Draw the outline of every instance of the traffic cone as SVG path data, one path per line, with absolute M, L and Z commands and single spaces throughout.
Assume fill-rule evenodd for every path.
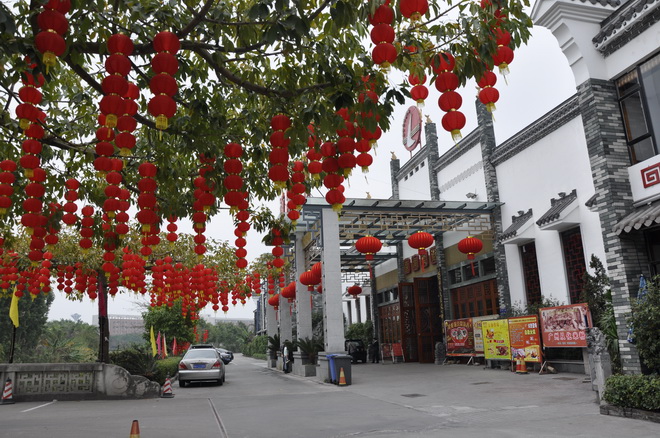
M 163 386 L 163 388 L 161 396 L 163 398 L 173 398 L 174 396 L 173 392 L 170 378 L 168 373 L 166 380 Z
M 3 391 L 2 400 L 1 404 L 13 404 L 15 403 L 13 399 L 13 389 L 12 380 L 8 377 Z
M 138 420 L 133 420 L 132 424 L 129 438 L 138 438 L 140 437 L 140 433 Z
M 340 376 L 338 385 L 341 386 L 346 386 L 347 384 L 343 368 L 342 366 L 340 369 Z
M 527 371 L 526 363 L 524 359 L 519 358 L 517 362 L 516 370 L 516 374 L 528 374 L 528 369 Z

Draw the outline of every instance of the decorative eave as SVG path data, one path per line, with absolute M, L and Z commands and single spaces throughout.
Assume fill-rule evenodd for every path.
M 579 223 L 579 218 L 570 217 L 572 212 L 577 211 L 578 206 L 576 188 L 570 194 L 559 193 L 559 198 L 551 198 L 551 206 L 549 210 L 541 216 L 541 218 L 535 222 L 542 230 L 557 230 L 566 228 Z
M 606 55 L 612 52 L 645 30 L 651 25 L 657 22 L 660 16 L 660 0 L 633 0 L 626 3 L 620 8 L 603 21 L 600 32 L 593 38 L 593 42 L 596 49 L 600 52 Z M 641 22 L 646 22 L 645 24 L 640 26 Z M 617 46 L 613 49 L 610 49 L 611 46 Z
M 627 233 L 660 224 L 660 202 L 656 202 L 636 209 L 622 219 L 613 227 L 613 231 L 618 235 L 622 233 Z
M 615 11 L 621 4 L 619 0 L 591 0 L 577 1 L 555 0 L 550 6 L 546 6 L 549 1 L 538 0 L 535 4 L 532 10 L 531 17 L 536 25 L 542 26 L 552 30 L 556 29 L 567 20 L 578 21 L 585 23 L 600 23 Z
M 532 222 L 533 212 L 531 208 L 527 212 L 519 211 L 517 216 L 512 216 L 512 224 L 497 237 L 498 242 L 505 244 L 519 244 L 534 239 L 531 235 L 533 220 Z

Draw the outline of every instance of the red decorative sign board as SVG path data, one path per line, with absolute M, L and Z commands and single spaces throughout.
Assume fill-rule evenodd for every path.
M 449 320 L 445 322 L 445 331 L 447 343 L 446 352 L 447 356 L 474 356 L 475 352 L 474 335 L 472 319 L 468 317 L 467 319 Z
M 586 329 L 592 325 L 590 312 L 586 303 L 577 304 L 539 309 L 543 343 L 545 347 L 587 347 L 586 334 Z
M 509 335 L 513 359 L 523 359 L 527 362 L 536 362 L 541 363 L 540 330 L 537 316 L 524 316 L 509 319 Z
M 403 128 L 403 142 L 404 146 L 407 150 L 412 152 L 415 148 L 421 144 L 422 123 L 420 111 L 415 105 L 408 108 L 408 109 L 404 117 Z

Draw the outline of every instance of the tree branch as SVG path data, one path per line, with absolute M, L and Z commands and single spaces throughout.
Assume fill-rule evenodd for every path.
M 180 39 L 184 39 L 196 26 L 202 22 L 214 3 L 215 3 L 215 0 L 207 0 L 203 7 L 201 9 L 185 27 L 176 33 Z

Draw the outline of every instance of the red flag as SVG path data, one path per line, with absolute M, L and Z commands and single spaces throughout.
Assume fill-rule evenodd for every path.
M 163 358 L 166 358 L 168 356 L 167 351 L 166 338 L 164 333 L 162 336 L 162 352 Z
M 172 345 L 172 355 L 175 356 L 177 355 L 177 344 L 176 337 L 174 337 Z
M 161 334 L 159 330 L 157 337 L 156 338 L 157 354 L 160 358 L 162 354 L 162 353 Z

